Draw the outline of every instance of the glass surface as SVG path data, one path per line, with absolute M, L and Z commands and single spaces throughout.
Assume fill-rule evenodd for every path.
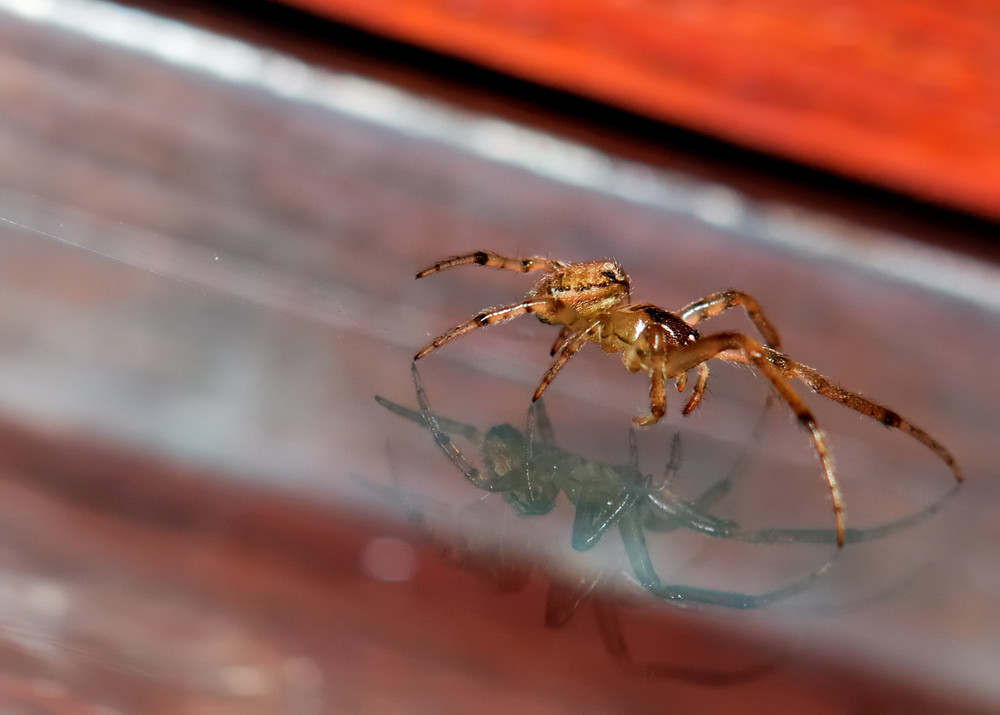
M 1 16 L 4 52 L 0 179 L 0 409 L 6 453 L 2 506 L 0 693 L 67 713 L 105 706 L 144 712 L 462 712 L 474 702 L 485 712 L 659 712 L 667 701 L 686 711 L 736 703 L 825 713 L 915 700 L 985 708 L 1000 702 L 995 455 L 1000 382 L 991 360 L 1000 339 L 1000 289 L 994 267 L 779 205 L 754 203 L 724 187 L 633 165 L 486 117 L 475 116 L 351 75 L 327 71 L 101 3 L 55 3 L 78 12 Z M 916 515 L 928 516 L 835 553 L 831 501 L 809 439 L 753 370 L 717 364 L 703 406 L 682 418 L 684 397 L 669 389 L 667 417 L 637 434 L 638 472 L 658 478 L 674 458 L 673 494 L 692 501 L 728 478 L 732 485 L 704 513 L 756 529 L 825 529 L 826 543 L 757 544 L 696 533 L 694 526 L 647 536 L 656 569 L 666 583 L 752 594 L 802 585 L 764 609 L 741 611 L 659 601 L 641 588 L 614 527 L 587 553 L 570 549 L 575 509 L 563 498 L 547 516 L 525 517 L 465 479 L 418 421 L 384 405 L 419 410 L 409 365 L 417 348 L 485 307 L 517 302 L 537 278 L 470 265 L 414 281 L 415 272 L 442 258 L 478 249 L 579 261 L 613 256 L 631 273 L 634 297 L 673 310 L 714 291 L 740 287 L 760 300 L 791 356 L 911 419 L 949 446 L 968 477 L 954 500 L 949 469 L 918 442 L 819 397 L 807 397 L 833 448 L 851 529 L 872 529 Z M 521 431 L 558 330 L 527 317 L 465 336 L 418 362 L 432 412 L 485 432 L 505 423 Z M 544 399 L 563 465 L 629 465 L 631 418 L 648 411 L 648 377 L 624 371 L 619 357 L 587 345 L 552 383 Z M 575 615 L 537 573 L 520 595 L 508 594 L 530 564 L 596 588 L 597 622 L 606 628 L 620 610 L 637 661 L 660 663 L 651 679 L 615 664 L 585 603 L 566 629 L 543 629 L 546 598 L 560 616 Z M 753 332 L 738 308 L 704 326 Z M 700 683 L 706 672 L 741 675 L 726 689 Z M 477 440 L 454 439 L 466 459 L 482 468 Z M 464 573 L 447 555 L 478 568 Z

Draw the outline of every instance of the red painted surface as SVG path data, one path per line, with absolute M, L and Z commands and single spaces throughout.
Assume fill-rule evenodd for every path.
M 289 4 L 555 88 L 565 90 L 746 146 L 993 218 L 1000 218 L 1000 27 L 995 4 L 973 0 L 948 3 L 895 0 L 816 3 L 799 0 L 765 3 L 708 0 L 704 2 L 531 0 L 388 0 L 374 4 L 349 0 L 294 0 Z

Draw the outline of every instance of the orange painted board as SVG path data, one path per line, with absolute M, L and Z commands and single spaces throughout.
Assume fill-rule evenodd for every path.
M 752 148 L 986 217 L 1000 219 L 1000 7 L 982 0 L 899 0 L 820 2 L 785 0 L 766 3 L 725 0 L 671 2 L 652 0 L 387 0 L 374 4 L 351 0 L 290 0 L 289 4 L 399 40 Z

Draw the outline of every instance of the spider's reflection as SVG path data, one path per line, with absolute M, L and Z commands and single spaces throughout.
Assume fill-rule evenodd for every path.
M 729 477 L 723 478 L 692 500 L 682 499 L 669 489 L 680 465 L 679 437 L 675 436 L 663 477 L 656 479 L 640 471 L 634 430 L 629 433 L 629 459 L 626 464 L 608 465 L 559 448 L 542 401 L 532 404 L 524 432 L 508 424 L 494 426 L 484 433 L 477 428 L 433 413 L 415 364 L 411 370 L 419 409 L 413 410 L 376 395 L 376 401 L 391 411 L 426 428 L 447 458 L 479 489 L 498 493 L 522 516 L 545 514 L 553 509 L 561 492 L 576 509 L 570 542 L 577 551 L 591 550 L 608 530 L 617 528 L 635 579 L 650 594 L 681 606 L 707 605 L 733 609 L 759 608 L 804 591 L 829 569 L 831 560 L 778 588 L 757 594 L 664 583 L 654 567 L 646 544 L 646 533 L 682 529 L 718 538 L 750 543 L 805 543 L 837 545 L 837 529 L 744 529 L 739 523 L 713 515 L 709 509 L 729 491 Z M 730 683 L 753 677 L 767 668 L 758 667 L 726 672 L 681 666 L 637 665 L 632 661 L 623 637 L 614 603 L 602 598 L 590 598 L 609 574 L 602 572 L 572 581 L 553 581 L 546 606 L 546 624 L 555 628 L 566 623 L 585 601 L 593 602 L 602 637 L 610 653 L 626 668 L 651 675 L 669 676 L 707 683 Z M 871 528 L 846 530 L 846 543 L 856 543 L 884 537 L 927 519 L 943 505 L 944 499 L 921 511 Z M 487 569 L 490 579 L 505 590 L 515 590 L 527 582 L 528 568 L 495 563 Z M 475 446 L 479 457 L 478 467 L 453 440 L 459 437 Z M 475 554 L 459 554 L 463 562 L 475 563 Z

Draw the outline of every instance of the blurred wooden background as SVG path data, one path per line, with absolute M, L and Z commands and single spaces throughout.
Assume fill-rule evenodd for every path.
M 171 12 L 252 43 L 251 66 L 272 46 L 312 61 L 349 83 L 368 76 L 416 95 L 469 111 L 468 127 L 492 127 L 496 112 L 633 157 L 720 183 L 685 194 L 703 202 L 703 213 L 629 201 L 486 159 L 465 149 L 277 91 L 176 63 L 210 53 L 177 31 L 150 52 L 107 40 L 118 18 L 85 1 L 45 19 L 21 16 L 1 22 L 0 88 L 5 109 L 0 126 L 0 564 L 0 704 L 10 712 L 258 713 L 577 712 L 991 712 L 997 649 L 995 429 L 1000 386 L 990 362 L 1000 330 L 990 294 L 976 302 L 865 266 L 882 242 L 830 214 L 868 220 L 908 237 L 888 252 L 902 263 L 926 242 L 961 245 L 960 271 L 943 275 L 992 276 L 991 243 L 996 152 L 980 152 L 971 172 L 969 123 L 993 96 L 946 104 L 949 112 L 926 114 L 878 93 L 895 84 L 871 68 L 830 95 L 809 80 L 822 66 L 785 58 L 818 50 L 793 28 L 803 11 L 732 9 L 636 3 L 578 8 L 554 3 L 327 4 L 333 18 L 538 82 L 818 167 L 815 185 L 753 153 L 733 165 L 705 138 L 679 148 L 654 140 L 656 122 L 635 137 L 590 115 L 578 123 L 560 107 L 535 106 L 525 95 L 472 86 L 401 49 L 306 16 L 290 21 L 270 3 L 174 3 Z M 651 659 L 735 668 L 791 653 L 772 674 L 731 689 L 636 677 L 611 661 L 585 608 L 562 632 L 542 628 L 546 578 L 511 596 L 454 567 L 397 511 L 359 499 L 367 479 L 473 502 L 481 497 L 443 459 L 426 433 L 391 416 L 371 399 L 376 392 L 413 405 L 408 360 L 429 334 L 523 286 L 474 271 L 415 285 L 412 271 L 449 252 L 480 248 L 538 252 L 569 258 L 614 252 L 633 270 L 645 298 L 678 304 L 731 283 L 760 293 L 795 354 L 913 415 L 955 449 L 971 477 L 966 492 L 941 518 L 873 551 L 852 550 L 828 588 L 850 604 L 881 569 L 927 565 L 909 592 L 837 620 L 789 616 L 791 636 L 772 623 L 646 607 L 633 612 L 628 636 Z M 521 411 L 552 336 L 534 324 L 466 340 L 426 367 L 441 409 L 485 428 L 502 421 L 491 409 Z M 582 356 L 551 393 L 563 439 L 623 451 L 625 424 L 647 389 L 608 356 Z M 838 460 L 891 467 L 850 481 L 852 517 L 879 519 L 876 506 L 932 502 L 950 485 L 927 456 L 853 437 L 857 420 L 832 412 Z M 855 253 L 835 258 L 743 235 L 754 222 L 712 223 L 734 203 L 759 220 L 822 204 L 831 214 L 803 213 L 802 228 L 825 227 Z M 685 106 L 641 105 L 569 81 L 594 76 L 607 93 L 634 70 L 633 91 L 665 68 L 678 84 L 641 95 L 685 100 Z M 700 429 L 725 436 L 747 404 L 720 370 Z M 801 450 L 811 478 L 788 481 L 766 501 L 829 518 L 809 452 Z M 661 48 L 637 22 L 649 8 L 683 15 L 690 30 Z M 413 572 L 394 582 L 371 564 L 373 544 L 393 543 Z M 909 28 L 917 9 L 895 19 L 860 5 L 838 22 Z M 825 194 L 823 168 L 892 189 Z M 957 92 L 965 75 L 942 60 L 930 79 Z M 900 74 L 913 46 L 886 43 L 884 58 Z M 757 55 L 717 32 L 772 39 Z M 514 46 L 533 59 L 524 70 L 496 63 Z M 968 36 L 928 8 L 942 38 Z M 847 158 L 839 164 L 819 150 L 834 135 Z M 786 201 L 769 214 L 744 196 Z M 861 64 L 876 40 L 849 43 Z M 419 20 L 431 35 L 408 35 L 400 23 Z M 882 127 L 889 149 L 875 152 L 872 126 Z M 469 51 L 445 40 L 478 37 Z M 836 642 L 834 630 L 870 640 Z M 563 68 L 563 80 L 529 70 Z M 702 77 L 726 77 L 704 93 Z
M 994 219 L 1000 219 L 1000 24 L 995 3 L 977 0 L 944 3 L 928 0 L 733 2 L 729 0 L 627 0 L 393 0 L 369 4 L 350 0 L 288 0 L 290 4 L 391 37 L 767 153 Z

